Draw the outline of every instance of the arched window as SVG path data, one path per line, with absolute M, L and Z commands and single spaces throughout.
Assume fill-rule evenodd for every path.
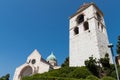
M 74 28 L 74 33 L 75 35 L 79 34 L 79 28 L 77 27 Z
M 82 14 L 78 16 L 76 20 L 77 22 L 77 24 L 79 24 L 83 22 L 84 20 L 84 15 Z
M 19 76 L 18 76 L 20 80 L 21 80 L 22 77 L 28 76 L 32 75 L 33 70 L 31 66 L 25 66 L 20 72 Z
M 84 22 L 84 29 L 85 31 L 89 29 L 89 24 L 86 20 L 86 22 Z

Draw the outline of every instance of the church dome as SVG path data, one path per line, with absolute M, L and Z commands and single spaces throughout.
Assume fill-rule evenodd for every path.
M 53 52 L 47 57 L 47 61 L 53 60 L 56 61 L 56 57 L 54 56 Z

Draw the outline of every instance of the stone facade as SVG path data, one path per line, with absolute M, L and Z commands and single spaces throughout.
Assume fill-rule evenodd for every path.
M 57 62 L 55 61 L 54 61 L 56 65 L 53 65 L 48 62 L 49 60 L 48 61 L 44 60 L 40 54 L 37 50 L 34 50 L 31 54 L 27 59 L 26 63 L 25 63 L 19 67 L 17 68 L 16 69 L 13 80 L 21 80 L 22 77 L 27 76 L 34 75 L 32 74 L 38 73 L 42 73 L 47 72 L 52 69 L 57 69 L 61 67 L 57 66 Z
M 77 66 L 84 66 L 84 61 L 90 57 L 91 56 L 96 57 L 94 58 L 101 59 L 99 58 L 104 57 L 105 54 L 108 53 L 110 57 L 110 61 L 112 64 L 112 58 L 110 49 L 108 47 L 109 41 L 108 43 L 108 38 L 106 28 L 104 21 L 103 14 L 94 3 L 90 3 L 82 5 L 78 11 L 73 15 L 70 18 L 69 35 L 69 41 L 70 47 L 69 45 L 70 61 L 69 59 L 70 63 L 70 66 L 74 67 Z

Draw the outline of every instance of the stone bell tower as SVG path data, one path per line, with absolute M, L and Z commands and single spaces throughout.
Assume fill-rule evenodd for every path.
M 109 42 L 108 40 L 106 28 L 103 15 L 102 11 L 93 3 L 88 3 L 84 4 L 79 8 L 77 12 L 70 17 L 70 21 L 68 22 L 70 22 L 69 31 L 69 51 L 70 61 L 69 59 L 70 63 L 69 66 L 73 67 L 78 66 L 84 66 L 84 61 L 90 57 L 90 56 L 94 56 L 92 57 L 99 59 L 105 56 L 106 53 L 108 53 L 110 58 L 110 62 L 112 62 L 112 57 L 110 49 L 108 47 Z

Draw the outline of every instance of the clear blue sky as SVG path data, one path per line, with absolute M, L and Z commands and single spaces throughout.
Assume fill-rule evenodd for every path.
M 75 13 L 78 8 L 85 2 L 95 2 L 102 11 L 103 11 L 108 33 L 109 39 L 109 41 L 113 43 L 116 47 L 116 44 L 117 36 L 120 35 L 120 0 L 114 0 L 116 1 L 110 0 L 0 0 L 0 76 L 2 76 L 6 74 L 6 73 L 10 73 L 11 77 L 11 80 L 12 80 L 13 75 L 15 70 L 15 68 L 19 66 L 25 62 L 27 58 L 34 49 L 38 49 L 44 59 L 53 51 L 58 60 L 59 65 L 62 63 L 69 54 L 69 35 L 68 31 L 69 25 L 69 17 L 74 13 Z

